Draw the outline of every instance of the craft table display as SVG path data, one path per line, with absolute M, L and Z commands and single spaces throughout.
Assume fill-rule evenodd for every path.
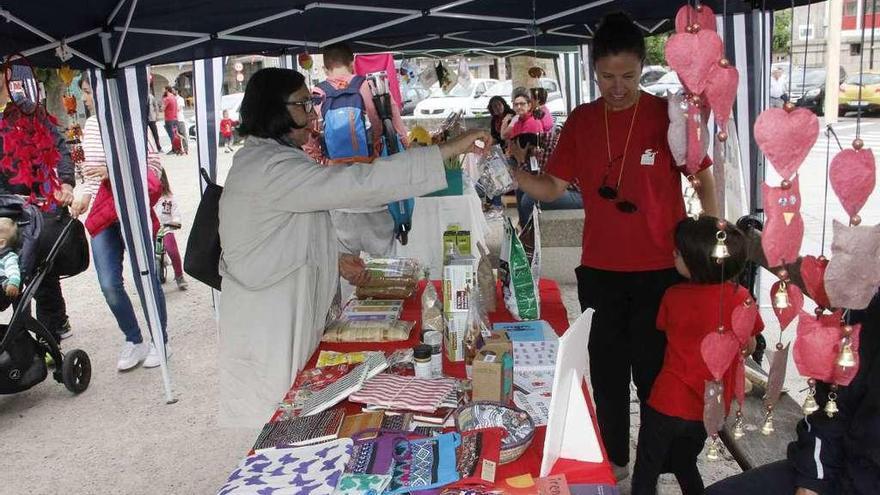
M 396 256 L 418 259 L 425 268 L 429 268 L 433 278 L 442 277 L 444 254 L 442 250 L 443 244 L 443 235 L 448 225 L 455 224 L 462 230 L 470 231 L 472 253 L 478 253 L 477 242 L 485 242 L 489 229 L 483 213 L 481 201 L 472 187 L 466 184 L 464 194 L 458 196 L 426 197 L 415 198 L 415 203 L 411 230 L 407 246 L 397 246 Z
M 315 367 L 320 351 L 352 352 L 369 350 L 382 351 L 388 354 L 396 349 L 407 348 L 418 344 L 421 329 L 420 320 L 420 295 L 426 285 L 422 282 L 416 295 L 405 302 L 401 318 L 403 320 L 417 322 L 408 341 L 383 343 L 328 343 L 322 342 L 305 367 L 307 369 Z M 551 474 L 564 474 L 569 484 L 601 483 L 614 485 L 616 482 L 603 450 L 604 461 L 599 463 L 589 463 L 560 459 L 555 465 Z M 521 457 L 513 462 L 499 466 L 495 477 L 496 482 L 528 473 L 537 480 L 540 474 L 546 427 L 540 426 L 536 430 L 533 442 Z M 567 314 L 558 285 L 552 280 L 542 279 L 539 285 L 541 300 L 541 317 L 553 327 L 557 334 L 562 335 L 569 326 Z M 453 363 L 447 360 L 444 354 L 443 372 L 447 376 L 458 378 L 466 378 L 464 362 Z M 501 304 L 501 309 L 489 315 L 492 322 L 510 322 L 514 319 Z M 336 407 L 344 410 L 346 415 L 361 413 L 363 405 L 354 403 L 346 400 Z M 594 411 L 585 383 L 583 389 L 591 415 L 582 419 L 585 421 L 592 421 L 595 431 L 599 432 Z M 434 282 L 440 293 L 439 282 Z M 498 301 L 502 300 L 499 288 Z

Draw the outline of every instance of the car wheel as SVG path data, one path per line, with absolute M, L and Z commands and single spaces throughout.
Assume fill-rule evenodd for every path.
M 840 108 L 838 110 L 838 115 L 839 117 L 843 117 L 846 115 L 847 111 L 846 109 Z
M 817 100 L 816 105 L 816 112 L 815 112 L 817 116 L 823 116 L 824 114 L 824 101 L 822 100 Z

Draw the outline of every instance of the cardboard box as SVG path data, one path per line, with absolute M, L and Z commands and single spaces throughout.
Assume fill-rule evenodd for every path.
M 506 350 L 502 343 L 497 343 L 489 349 L 484 348 L 479 351 L 473 363 L 472 392 L 473 401 L 482 400 L 500 402 L 508 405 L 512 399 L 513 387 L 513 359 L 512 350 L 508 341 Z
M 444 313 L 468 312 L 469 307 L 469 289 L 475 286 L 475 277 L 477 261 L 475 257 L 470 256 L 453 258 L 444 266 L 443 281 L 443 291 Z
M 490 336 L 482 335 L 482 341 L 479 346 L 479 350 L 490 350 L 499 354 L 508 351 L 512 352 L 512 343 L 506 332 L 502 331 L 492 332 Z
M 449 313 L 445 315 L 446 321 L 446 331 L 444 335 L 444 351 L 451 362 L 459 362 L 464 360 L 464 347 L 463 342 L 467 329 L 467 312 L 459 312 L 457 313 Z

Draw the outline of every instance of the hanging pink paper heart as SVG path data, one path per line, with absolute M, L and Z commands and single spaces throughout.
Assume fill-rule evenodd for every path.
M 775 298 L 773 297 L 778 291 L 781 281 L 777 281 L 772 285 L 770 293 L 771 297 L 771 302 L 774 312 L 780 324 L 780 329 L 784 331 L 790 324 L 802 309 L 804 302 L 804 296 L 801 290 L 795 285 L 791 283 L 786 283 L 786 288 L 785 290 L 788 295 L 789 306 L 783 309 L 777 308 L 775 304 Z
M 805 159 L 818 138 L 819 130 L 819 124 L 816 115 L 806 108 L 799 108 L 791 112 L 778 108 L 772 108 L 763 112 L 758 116 L 754 128 L 754 137 L 759 147 L 775 169 L 783 179 L 791 179 Z
M 876 180 L 876 173 L 875 158 L 871 149 L 866 148 L 859 150 L 847 149 L 838 153 L 831 162 L 829 173 L 830 182 L 835 193 L 850 217 L 856 215 L 863 206 L 874 189 Z
M 758 316 L 758 309 L 756 304 L 749 298 L 748 300 L 749 304 L 740 304 L 732 311 L 731 320 L 731 324 L 733 332 L 741 346 L 745 346 L 750 338 L 754 334 L 755 323 Z
M 733 105 L 737 95 L 739 75 L 737 68 L 731 65 L 722 66 L 720 62 L 713 65 L 710 69 L 710 74 L 705 89 L 705 94 L 709 104 L 714 112 L 716 123 L 722 131 L 726 132 L 726 127 L 729 120 Z
M 794 262 L 798 257 L 804 233 L 804 222 L 800 212 L 801 198 L 799 188 L 799 179 L 796 175 L 788 188 L 774 187 L 762 183 L 762 188 L 766 219 L 761 238 L 762 247 L 769 267 L 776 267 L 786 263 Z
M 840 329 L 840 312 L 817 317 L 801 311 L 794 346 L 794 360 L 800 375 L 831 383 L 834 377 L 835 362 L 839 351 Z
M 721 333 L 713 331 L 704 337 L 701 343 L 701 354 L 712 376 L 717 380 L 721 380 L 725 372 L 728 370 L 737 354 L 740 352 L 740 345 L 733 333 L 729 331 Z
M 832 382 L 842 386 L 848 386 L 858 372 L 860 364 L 859 350 L 860 344 L 860 338 L 861 324 L 852 325 L 852 332 L 850 336 L 852 349 L 855 360 L 855 366 L 844 368 L 836 364 L 836 359 L 833 374 Z M 835 356 L 839 356 L 843 343 L 842 338 L 838 343 L 835 349 Z
M 685 33 L 688 26 L 696 23 L 703 29 L 714 31 L 716 30 L 716 25 L 715 14 L 709 6 L 705 5 L 701 5 L 696 8 L 690 5 L 685 5 L 678 10 L 675 19 L 676 32 L 681 33 Z
M 720 60 L 722 53 L 722 41 L 716 32 L 708 30 L 702 30 L 695 34 L 685 33 L 673 34 L 667 42 L 665 52 L 667 61 L 671 68 L 675 70 L 684 86 L 693 94 L 703 94 L 709 75 L 709 69 Z
M 800 268 L 801 276 L 808 294 L 816 304 L 824 308 L 830 308 L 832 307 L 825 289 L 824 275 L 828 264 L 828 260 L 823 258 L 822 260 L 810 255 L 803 257 Z

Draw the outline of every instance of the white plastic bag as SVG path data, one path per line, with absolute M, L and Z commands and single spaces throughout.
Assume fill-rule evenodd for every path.
M 494 145 L 481 162 L 480 167 L 480 173 L 476 184 L 484 193 L 487 198 L 493 198 L 501 195 L 513 190 L 514 184 L 514 180 L 509 170 L 505 156 L 503 151 L 499 145 Z

